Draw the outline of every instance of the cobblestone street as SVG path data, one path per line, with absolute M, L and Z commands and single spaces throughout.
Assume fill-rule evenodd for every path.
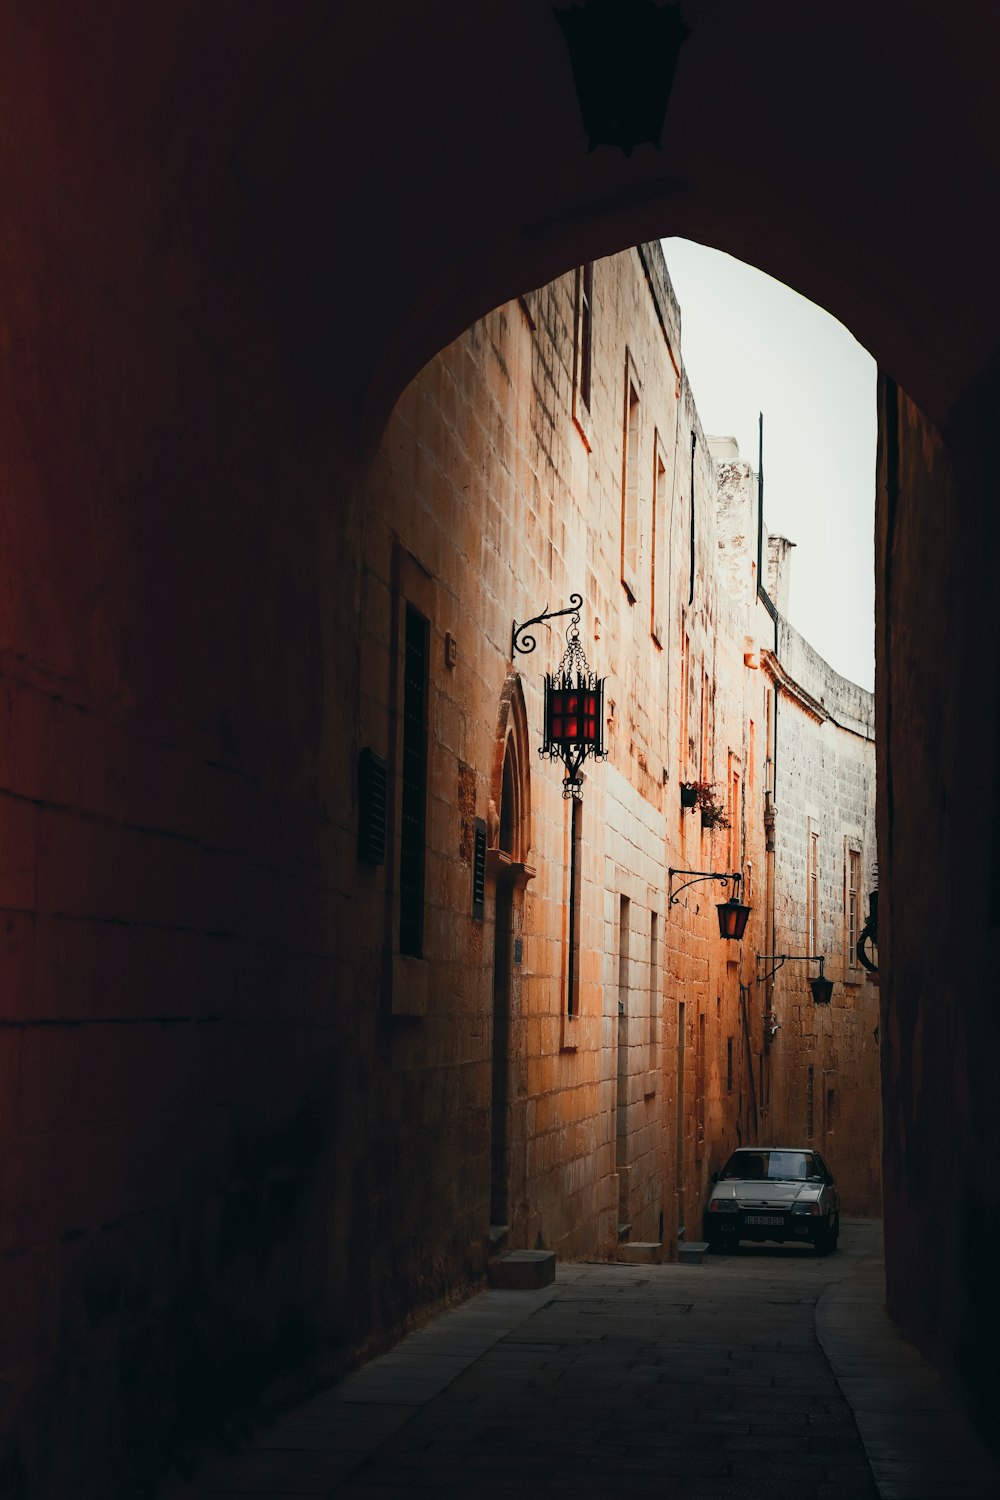
M 261 1432 L 246 1452 L 207 1468 L 187 1497 L 239 1494 L 396 1497 L 411 1491 L 484 1497 L 657 1495 L 696 1500 L 767 1496 L 767 1500 L 860 1500 L 878 1496 L 983 1497 L 998 1494 L 996 1473 L 936 1376 L 898 1336 L 881 1309 L 880 1225 L 845 1221 L 839 1252 L 825 1259 L 800 1246 L 754 1246 L 692 1266 L 564 1265 L 554 1285 L 533 1293 L 487 1291 L 411 1336 L 390 1352 Z

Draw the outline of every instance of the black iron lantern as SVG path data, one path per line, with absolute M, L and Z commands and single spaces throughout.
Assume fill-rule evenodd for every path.
M 748 905 L 740 902 L 735 896 L 717 906 L 721 938 L 742 941 L 751 909 Z
M 544 676 L 544 741 L 538 752 L 542 758 L 561 759 L 565 766 L 563 797 L 582 797 L 582 766 L 588 755 L 605 760 L 603 714 L 604 680 L 590 671 L 579 637 L 579 616 L 575 614 L 567 636 L 568 644 L 558 670 Z
M 603 708 L 605 680 L 591 672 L 581 644 L 579 631 L 582 596 L 573 592 L 568 608 L 551 611 L 547 608 L 529 621 L 512 623 L 511 657 L 536 650 L 536 641 L 529 628 L 561 616 L 572 615 L 567 634 L 567 646 L 557 670 L 544 677 L 544 741 L 538 752 L 542 758 L 563 760 L 566 770 L 563 788 L 563 798 L 582 798 L 582 765 L 589 754 L 599 761 L 608 758 L 603 742 L 604 732 Z
M 824 971 L 825 956 L 808 954 L 793 955 L 785 954 L 757 954 L 757 983 L 764 983 L 768 982 L 783 964 L 789 961 L 796 962 L 819 962 L 819 976 L 808 981 L 815 1005 L 826 1005 L 831 1003 L 834 982 L 826 978 Z M 773 963 L 773 967 L 762 974 L 760 969 L 761 963 Z
M 834 986 L 833 982 L 825 977 L 824 970 L 824 957 L 819 958 L 820 971 L 819 976 L 809 981 L 810 986 L 815 1004 L 830 1004 Z
M 591 151 L 602 145 L 618 146 L 627 158 L 638 144 L 650 143 L 658 149 L 680 49 L 691 32 L 677 4 L 659 5 L 650 0 L 585 0 L 584 4 L 553 11 L 568 46 L 582 118 Z
M 717 881 L 725 885 L 732 881 L 735 888 L 735 894 L 726 901 L 717 905 L 717 909 L 721 938 L 731 940 L 742 940 L 751 908 L 738 899 L 742 878 L 741 872 L 705 872 L 671 867 L 668 872 L 668 896 L 670 905 L 677 904 L 680 894 L 690 886 L 704 880 Z M 674 877 L 682 875 L 692 876 L 675 890 L 673 885 Z

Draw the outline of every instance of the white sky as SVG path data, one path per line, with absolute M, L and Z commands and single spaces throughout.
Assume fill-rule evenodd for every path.
M 758 412 L 764 413 L 764 512 L 767 529 L 797 543 L 790 558 L 790 621 L 840 674 L 871 690 L 874 680 L 874 508 L 876 441 L 876 365 L 868 353 L 837 320 L 784 285 L 718 251 L 679 239 L 661 242 L 682 313 L 682 355 L 706 434 L 736 436 L 742 458 L 758 466 Z

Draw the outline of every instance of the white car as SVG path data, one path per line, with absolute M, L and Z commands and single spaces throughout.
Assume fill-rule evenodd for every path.
M 713 1187 L 705 1219 L 705 1238 L 716 1249 L 735 1249 L 741 1240 L 810 1242 L 821 1255 L 837 1249 L 840 1202 L 832 1174 L 820 1154 L 811 1148 L 746 1147 L 735 1150 L 721 1172 L 712 1174 Z

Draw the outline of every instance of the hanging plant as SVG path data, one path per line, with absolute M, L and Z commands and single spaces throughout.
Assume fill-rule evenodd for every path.
M 698 784 L 694 782 L 680 782 L 680 797 L 682 809 L 693 809 L 697 806 L 698 800 Z
M 696 802 L 701 812 L 702 827 L 709 829 L 731 827 L 724 803 L 720 798 L 717 784 L 699 781 L 694 784 L 696 791 Z

